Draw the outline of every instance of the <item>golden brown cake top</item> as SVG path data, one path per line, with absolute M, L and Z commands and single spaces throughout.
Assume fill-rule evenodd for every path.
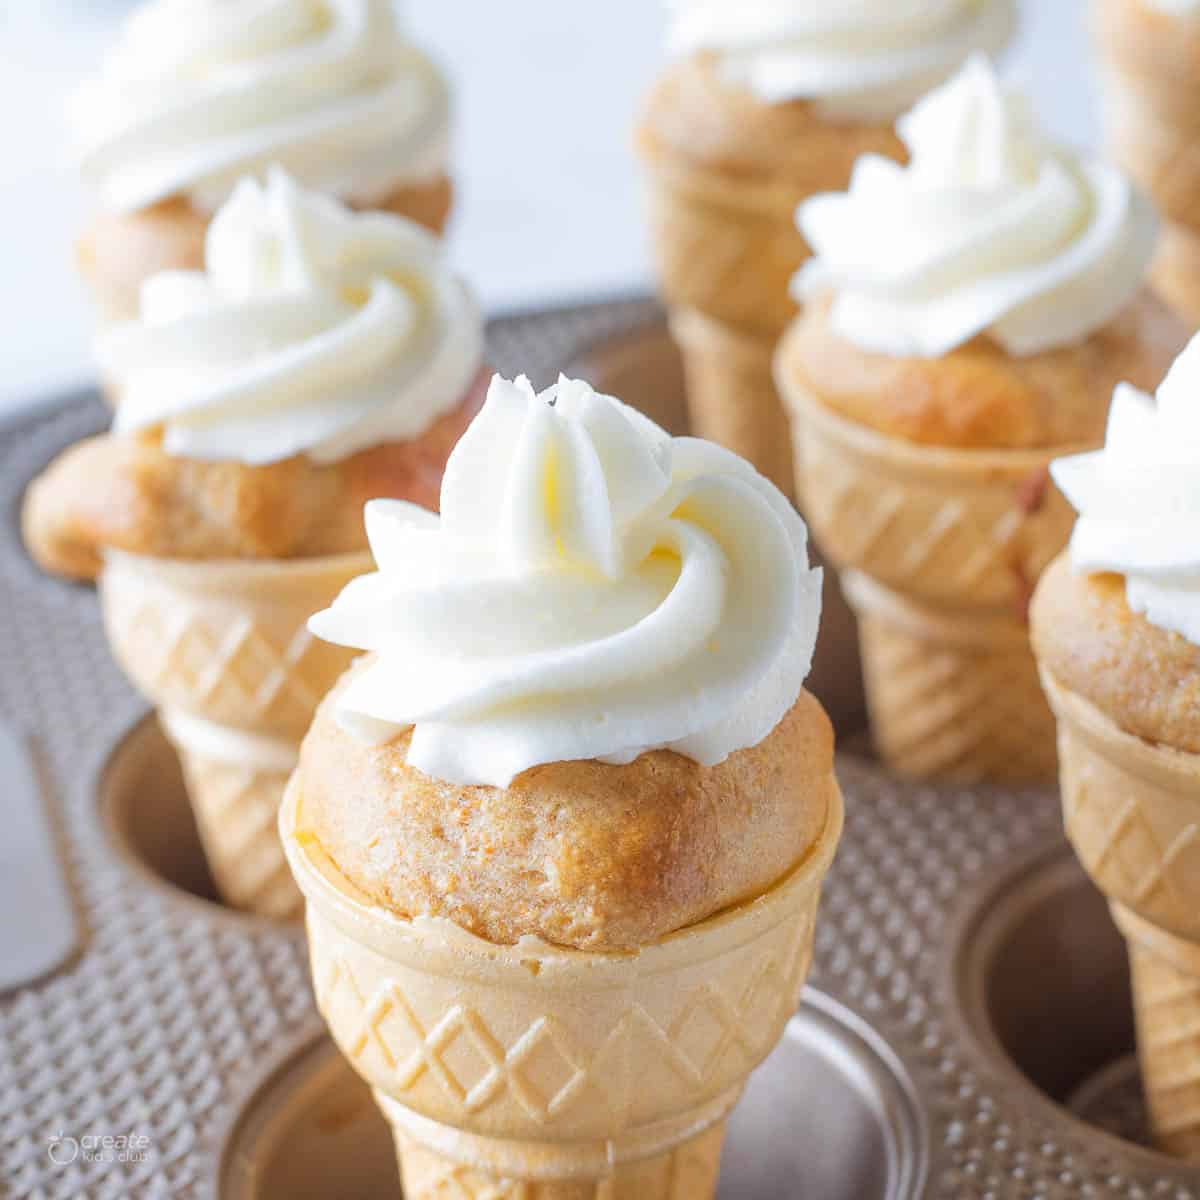
M 809 101 L 795 100 L 784 103 L 767 103 L 745 89 L 723 81 L 712 54 L 701 54 L 673 63 L 660 77 L 647 99 L 639 129 L 639 145 L 648 159 L 712 172 L 734 181 L 781 182 L 804 193 L 844 187 L 854 163 L 862 153 L 876 153 L 903 159 L 904 150 L 889 121 L 869 122 L 831 118 Z
M 1124 381 L 1153 392 L 1186 341 L 1186 330 L 1176 316 L 1145 288 L 1121 314 L 1081 343 L 1026 356 L 1012 356 L 984 334 L 938 358 L 894 357 L 860 349 L 831 329 L 829 297 L 811 302 L 784 338 L 777 365 L 786 392 L 800 392 L 849 419 L 884 434 L 920 444 L 971 449 L 1011 449 L 1097 444 L 1102 442 L 1111 396 L 1117 384 Z
M 346 553 L 367 549 L 362 513 L 365 502 L 378 496 L 405 499 L 436 510 L 445 461 L 482 402 L 485 377 L 481 374 L 467 399 L 415 440 L 382 444 L 333 463 L 319 464 L 301 454 L 270 464 L 251 466 L 239 462 L 195 460 L 165 453 L 159 434 L 96 436 L 63 451 L 29 487 L 22 506 L 22 534 L 31 556 L 47 571 L 76 579 L 93 579 L 99 574 L 105 549 L 158 557 L 201 560 L 226 558 L 287 559 Z
M 1109 573 L 1089 574 L 1075 571 L 1064 553 L 1043 574 L 1031 607 L 1031 635 L 1039 664 L 1063 686 L 1090 701 L 1127 733 L 1186 752 L 1200 753 L 1200 648 L 1178 633 L 1161 629 L 1128 607 L 1124 576 Z
M 405 765 L 411 731 L 382 746 L 370 746 L 340 727 L 333 710 L 345 679 L 322 705 L 303 746 L 296 780 L 300 798 L 298 829 L 314 836 L 342 873 L 375 901 L 401 916 L 440 916 L 492 942 L 510 944 L 527 934 L 557 945 L 595 951 L 639 948 L 761 892 L 799 863 L 823 833 L 834 792 L 832 729 L 819 704 L 805 692 L 767 739 L 708 768 L 669 750 L 652 751 L 623 766 L 582 760 L 544 764 L 520 774 L 507 788 L 447 784 Z

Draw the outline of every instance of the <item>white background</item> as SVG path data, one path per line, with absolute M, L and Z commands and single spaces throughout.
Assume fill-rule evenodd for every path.
M 657 0 L 407 0 L 407 18 L 416 38 L 443 62 L 455 80 L 458 107 L 455 165 L 460 197 L 451 237 L 454 256 L 492 312 L 625 291 L 650 285 L 639 181 L 629 136 L 640 98 L 660 63 L 661 16 Z M 18 404 L 88 379 L 89 312 L 71 265 L 71 238 L 86 215 L 86 204 L 67 159 L 61 117 L 64 96 L 95 60 L 128 5 L 117 0 L 0 0 L 0 407 Z M 1023 0 L 1024 29 L 1006 70 L 1037 98 L 1048 127 L 1077 143 L 1092 144 L 1096 133 L 1083 27 L 1084 0 Z

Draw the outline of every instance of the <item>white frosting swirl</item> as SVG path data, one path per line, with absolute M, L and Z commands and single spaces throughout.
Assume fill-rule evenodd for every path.
M 567 379 L 538 396 L 523 377 L 513 384 L 496 377 L 482 410 L 451 455 L 443 480 L 440 517 L 401 501 L 372 501 L 365 522 L 379 570 L 348 585 L 331 608 L 311 618 L 310 629 L 325 640 L 377 654 L 339 697 L 339 717 L 352 731 L 379 743 L 412 726 L 408 764 L 448 782 L 505 786 L 524 769 L 553 761 L 589 759 L 626 763 L 649 749 L 668 748 L 708 766 L 766 737 L 796 700 L 811 662 L 820 611 L 820 571 L 808 569 L 805 525 L 779 491 L 740 458 L 708 442 L 670 437 L 638 412 Z
M 446 85 L 432 62 L 399 35 L 391 0 L 154 0 L 133 14 L 99 76 L 82 87 L 71 107 L 82 171 L 109 209 L 132 210 L 184 193 L 207 212 L 219 206 L 239 178 L 278 163 L 305 184 L 331 194 L 368 202 L 400 183 L 426 180 L 443 172 L 447 154 L 450 104 Z
M 1125 575 L 1128 606 L 1162 629 L 1176 631 L 1200 646 L 1200 348 L 1200 336 L 1185 349 L 1159 388 L 1155 399 L 1124 383 L 1114 393 L 1104 449 L 1057 460 L 1051 470 L 1059 488 L 1080 514 L 1069 548 L 1074 568 L 1087 572 L 1111 571 Z
M 205 272 L 166 271 L 148 279 L 142 289 L 140 318 L 105 331 L 96 342 L 100 369 L 121 396 L 114 427 L 121 432 L 162 425 L 166 451 L 182 456 L 263 464 L 306 452 L 317 461 L 332 461 L 379 442 L 414 439 L 462 400 L 483 359 L 483 322 L 473 298 L 451 271 L 439 241 L 416 224 L 387 214 L 356 214 L 323 195 L 305 192 L 276 170 L 265 185 L 245 179 L 209 225 Z
M 953 73 L 972 52 L 996 53 L 1010 40 L 1017 19 L 1013 0 L 740 0 L 667 0 L 670 24 L 669 44 L 673 53 L 716 52 L 724 78 L 749 89 L 769 104 L 800 99 L 815 101 L 830 115 L 890 121 L 927 91 Z
M 1158 226 L 1151 205 L 1114 166 L 1082 158 L 1049 142 L 1039 131 L 1026 98 L 1003 89 L 989 63 L 974 58 L 957 77 L 924 99 L 897 127 L 913 158 L 907 167 L 871 154 L 858 160 L 847 193 L 817 195 L 800 206 L 797 223 L 816 255 L 797 275 L 796 294 L 801 299 L 832 289 L 834 330 L 862 348 L 899 356 L 940 356 L 985 330 L 1011 354 L 1026 355 L 1078 342 L 1116 316 L 1139 289 L 1153 251 Z

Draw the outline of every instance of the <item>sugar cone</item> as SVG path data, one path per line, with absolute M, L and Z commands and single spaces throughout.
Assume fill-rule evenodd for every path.
M 298 774 L 286 794 L 279 819 L 285 852 L 307 904 L 309 946 L 318 1005 L 342 1053 L 371 1086 L 394 1132 L 409 1200 L 449 1196 L 532 1198 L 539 1200 L 707 1200 L 715 1186 L 723 1124 L 750 1072 L 776 1044 L 796 1006 L 811 960 L 819 890 L 841 833 L 841 798 L 835 794 L 820 841 L 790 876 L 766 894 L 631 955 L 587 954 L 554 948 L 531 938 L 511 947 L 486 943 L 439 919 L 405 920 L 375 904 L 344 878 L 305 827 Z
M 858 617 L 873 732 L 884 760 L 899 773 L 919 777 L 1016 781 L 1054 778 L 1054 723 L 1038 684 L 1026 622 L 1026 606 L 1040 573 L 1068 541 L 1075 515 L 1049 479 L 1048 463 L 1067 450 L 975 451 L 917 445 L 883 435 L 838 416 L 808 394 L 781 380 L 796 440 L 797 480 L 805 516 L 827 558 L 841 570 L 844 590 Z
M 1143 1079 L 1155 1137 L 1167 1151 L 1200 1161 L 1200 757 L 1142 740 L 1124 732 L 1108 716 L 1043 670 L 1042 681 L 1058 720 L 1063 805 L 1066 831 L 1086 871 L 1108 898 L 1129 947 Z
M 742 331 L 693 309 L 673 311 L 670 321 L 671 330 L 681 353 L 684 367 L 690 428 L 693 434 L 724 446 L 748 460 L 787 495 L 792 495 L 795 477 L 788 421 L 774 384 L 771 365 L 775 342 L 771 336 Z
M 218 889 L 231 906 L 273 917 L 297 917 L 302 906 L 279 845 L 276 820 L 278 804 L 300 742 L 318 703 L 350 661 L 354 653 L 311 638 L 305 625 L 310 614 L 328 605 L 349 580 L 373 568 L 369 553 L 288 562 L 187 562 L 109 553 L 99 582 L 102 609 L 114 656 L 141 692 L 157 707 L 165 731 L 179 751 L 197 823 Z

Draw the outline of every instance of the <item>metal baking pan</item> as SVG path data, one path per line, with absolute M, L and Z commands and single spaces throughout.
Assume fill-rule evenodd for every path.
M 24 738 L 29 761 L 0 778 L 6 813 L 34 790 L 38 833 L 24 858 L 58 880 L 60 902 L 35 903 L 33 889 L 9 887 L 24 915 L 1 921 L 0 965 L 34 964 L 34 977 L 0 994 L 0 1195 L 25 1198 L 209 1197 L 213 1200 L 361 1200 L 400 1196 L 389 1137 L 366 1092 L 325 1039 L 310 996 L 302 931 L 229 911 L 215 902 L 173 753 L 109 657 L 93 590 L 44 578 L 25 557 L 16 524 L 26 483 L 60 447 L 103 426 L 107 413 L 97 396 L 86 393 L 11 420 L 0 432 L 0 719 Z M 1063 841 L 1055 794 L 921 786 L 894 782 L 862 750 L 863 709 L 852 622 L 831 580 L 814 687 L 834 716 L 845 745 L 838 764 L 849 811 L 845 839 L 825 891 L 810 989 L 783 1042 L 752 1081 L 730 1129 L 721 1184 L 721 1200 L 1025 1200 L 1200 1200 L 1200 1173 L 1147 1149 L 1133 1053 L 1133 1022 L 1121 939 Z M 682 419 L 682 375 L 654 304 L 637 299 L 496 319 L 489 330 L 493 364 L 547 382 L 567 366 L 676 427 Z

